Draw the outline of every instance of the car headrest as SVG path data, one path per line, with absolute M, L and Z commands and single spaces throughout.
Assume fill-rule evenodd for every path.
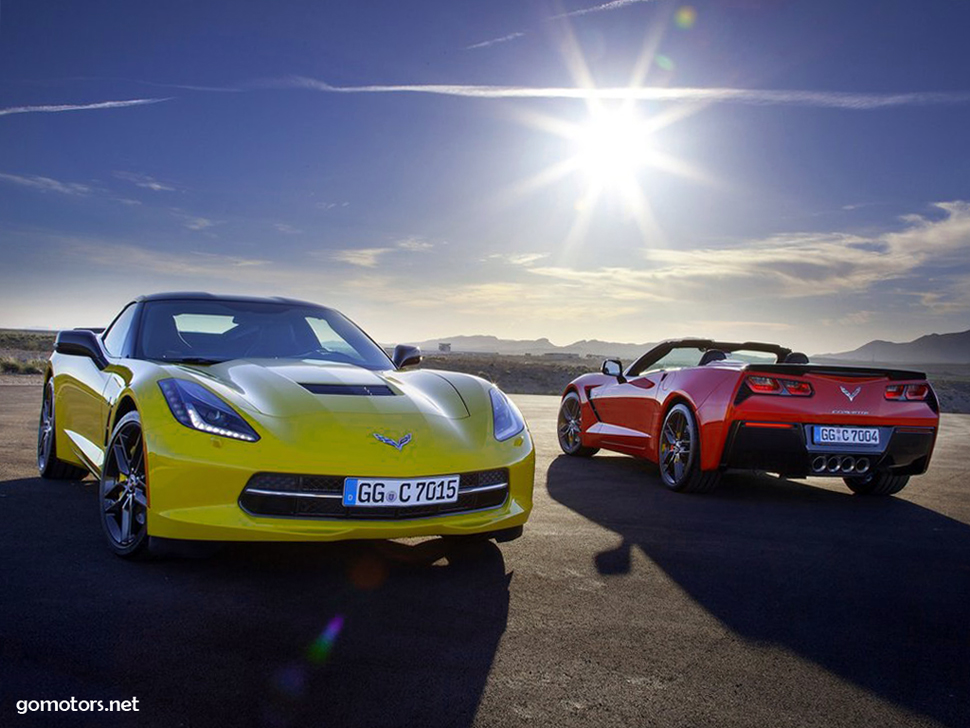
M 804 353 L 798 352 L 790 352 L 785 358 L 783 363 L 792 364 L 809 364 L 809 358 Z
M 722 361 L 728 358 L 727 354 L 723 350 L 711 349 L 704 352 L 697 366 L 702 366 L 715 361 Z

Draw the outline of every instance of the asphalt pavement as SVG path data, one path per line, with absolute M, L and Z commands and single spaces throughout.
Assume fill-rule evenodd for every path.
M 970 415 L 945 415 L 931 469 L 894 498 L 855 497 L 837 480 L 790 481 L 766 475 L 732 476 L 712 495 L 682 495 L 665 491 L 653 466 L 621 456 L 601 454 L 587 461 L 561 455 L 555 440 L 556 397 L 515 396 L 537 442 L 536 508 L 521 540 L 498 546 L 428 541 L 230 546 L 208 558 L 129 562 L 113 556 L 102 542 L 93 481 L 55 482 L 37 479 L 34 452 L 41 392 L 39 386 L 0 386 L 0 726 L 348 726 L 691 726 L 943 726 L 965 728 L 970 716 Z M 128 701 L 129 712 L 25 712 L 23 701 Z

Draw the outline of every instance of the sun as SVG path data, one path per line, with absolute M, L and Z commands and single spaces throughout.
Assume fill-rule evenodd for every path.
M 646 168 L 651 166 L 655 153 L 655 142 L 650 124 L 631 109 L 626 108 L 618 110 L 601 109 L 591 116 L 587 123 L 576 127 L 573 133 L 576 149 L 575 164 L 587 176 L 590 183 L 600 188 L 613 188 L 628 189 L 637 183 L 637 176 Z

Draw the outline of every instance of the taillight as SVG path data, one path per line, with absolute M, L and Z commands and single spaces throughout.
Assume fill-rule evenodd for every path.
M 781 394 L 781 387 L 779 382 L 771 377 L 755 376 L 750 376 L 747 381 L 748 385 L 753 392 L 764 394 Z
M 792 396 L 811 396 L 813 392 L 810 383 L 802 381 L 792 380 L 782 380 L 783 385 Z
M 904 384 L 887 385 L 884 397 L 888 400 L 925 401 L 929 395 L 930 390 L 928 384 L 924 383 L 902 385 Z
M 797 380 L 781 379 L 764 376 L 749 376 L 746 381 L 747 385 L 752 392 L 758 394 L 766 394 L 807 397 L 813 395 L 813 388 L 809 382 Z

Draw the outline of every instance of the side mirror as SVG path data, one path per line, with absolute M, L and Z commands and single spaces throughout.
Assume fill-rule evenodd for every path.
M 408 366 L 419 364 L 423 358 L 420 350 L 418 347 L 401 344 L 398 344 L 395 348 L 392 358 L 394 364 L 397 369 L 401 369 Z
M 89 357 L 101 370 L 108 366 L 108 362 L 102 350 L 96 334 L 89 330 L 76 329 L 60 331 L 56 338 L 54 348 L 55 352 L 67 355 Z
M 614 377 L 621 383 L 626 381 L 625 377 L 623 376 L 622 363 L 619 359 L 609 359 L 604 361 L 601 370 L 604 375 Z

